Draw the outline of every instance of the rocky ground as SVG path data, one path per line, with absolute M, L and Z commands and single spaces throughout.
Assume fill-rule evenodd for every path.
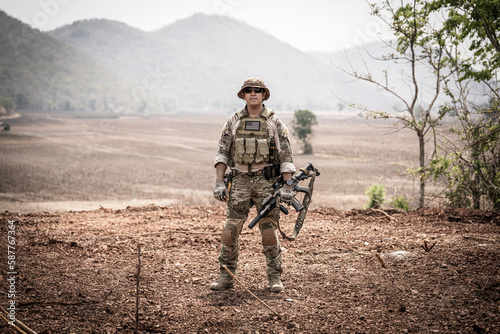
M 27 214 L 7 212 L 1 214 L 1 260 L 2 287 L 0 302 L 4 309 L 10 304 L 10 270 L 15 269 L 15 318 L 38 333 L 133 333 L 138 319 L 140 333 L 487 333 L 500 333 L 500 214 L 482 211 L 427 209 L 403 213 L 395 211 L 358 210 L 342 211 L 331 208 L 317 208 L 310 211 L 303 229 L 295 241 L 282 241 L 285 291 L 277 294 L 269 292 L 265 276 L 265 262 L 257 229 L 244 228 L 240 241 L 241 252 L 237 277 L 265 306 L 238 284 L 230 291 L 212 292 L 208 287 L 218 274 L 217 262 L 224 211 L 222 206 L 187 206 L 161 207 L 152 205 L 121 210 L 102 209 L 91 211 L 44 212 Z M 15 265 L 9 269 L 7 254 L 9 229 L 15 232 Z M 285 232 L 292 232 L 294 216 L 282 220 Z M 1 333 L 16 333 L 15 329 L 2 320 L 0 326 Z M 138 318 L 136 318 L 137 282 L 139 286 Z

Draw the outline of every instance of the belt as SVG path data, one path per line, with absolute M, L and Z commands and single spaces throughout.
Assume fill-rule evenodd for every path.
M 242 175 L 255 176 L 259 176 L 263 175 L 268 180 L 270 180 L 280 175 L 279 166 L 275 165 L 271 166 L 264 167 L 264 168 L 254 172 L 242 172 L 236 169 L 232 170 L 233 176 Z
M 264 175 L 264 169 L 259 170 L 254 172 L 242 172 L 238 170 L 234 169 L 233 172 L 233 176 L 241 175 L 256 176 Z

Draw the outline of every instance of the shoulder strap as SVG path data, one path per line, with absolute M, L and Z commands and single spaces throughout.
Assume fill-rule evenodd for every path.
M 273 109 L 270 109 L 266 107 L 262 113 L 261 116 L 265 118 L 266 120 L 270 117 L 275 113 Z
M 241 119 L 244 115 L 244 108 L 243 108 L 239 110 L 235 113 L 237 115 L 238 119 Z

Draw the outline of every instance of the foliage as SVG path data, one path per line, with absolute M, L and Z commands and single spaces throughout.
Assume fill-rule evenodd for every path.
M 435 154 L 435 146 L 433 147 L 430 156 L 427 152 L 427 146 L 435 143 L 435 130 L 439 125 L 444 115 L 434 113 L 438 99 L 442 93 L 442 83 L 444 58 L 443 49 L 447 39 L 443 37 L 436 42 L 433 38 L 434 29 L 429 17 L 429 10 L 425 5 L 425 1 L 415 0 L 411 2 L 401 2 L 400 7 L 394 8 L 391 1 L 387 0 L 380 5 L 372 4 L 373 14 L 384 20 L 385 12 L 390 18 L 386 22 L 396 37 L 396 46 L 388 45 L 394 52 L 385 56 L 380 60 L 406 64 L 406 68 L 401 72 L 401 77 L 405 78 L 405 85 L 392 86 L 390 83 L 386 72 L 385 80 L 376 80 L 372 73 L 353 73 L 354 77 L 371 83 L 375 85 L 398 100 L 399 104 L 393 111 L 359 107 L 367 112 L 366 117 L 385 119 L 396 119 L 395 127 L 399 129 L 408 129 L 413 130 L 417 138 L 419 147 L 418 151 L 419 165 L 416 175 L 419 179 L 419 208 L 424 206 L 426 178 L 423 172 L 428 162 L 428 155 L 432 158 Z M 423 84 L 424 78 L 429 77 L 429 68 L 435 77 L 431 85 Z M 427 100 L 421 100 L 422 90 L 426 91 Z
M 427 2 L 425 8 L 430 13 L 438 13 L 442 18 L 442 26 L 429 37 L 435 43 L 444 38 L 450 41 L 443 48 L 446 61 L 442 64 L 450 72 L 443 81 L 445 93 L 450 101 L 440 106 L 440 115 L 453 115 L 458 122 L 448 130 L 447 136 L 442 136 L 441 155 L 433 157 L 430 163 L 423 171 L 435 181 L 445 185 L 446 189 L 444 193 L 449 205 L 453 207 L 491 208 L 500 209 L 500 148 L 498 116 L 500 111 L 498 103 L 500 99 L 498 84 L 496 77 L 500 68 L 500 46 L 499 42 L 500 22 L 500 2 L 488 0 L 436 0 Z M 475 103 L 474 96 L 470 96 L 472 81 L 481 83 L 483 88 L 482 94 L 488 96 L 490 100 L 486 106 Z M 473 53 L 468 54 L 464 49 Z
M 368 199 L 366 204 L 364 208 L 366 209 L 373 208 L 380 208 L 380 206 L 384 203 L 386 194 L 385 187 L 382 185 L 377 184 L 373 184 L 365 191 L 365 195 L 367 195 Z
M 293 133 L 303 144 L 303 150 L 304 154 L 313 154 L 313 148 L 309 140 L 312 133 L 312 127 L 317 124 L 317 119 L 315 114 L 309 110 L 305 109 L 303 110 L 296 110 L 294 113 L 294 118 L 291 123 L 292 127 Z
M 497 119 L 484 117 L 474 121 L 462 119 L 461 127 L 450 128 L 450 132 L 458 136 L 464 145 L 458 148 L 450 144 L 445 150 L 452 152 L 432 160 L 428 173 L 435 180 L 446 185 L 445 195 L 451 207 L 471 207 L 476 209 L 487 208 L 500 209 L 500 126 Z
M 390 203 L 392 206 L 396 208 L 404 211 L 407 212 L 410 210 L 410 204 L 408 200 L 408 199 L 403 196 L 396 196 L 391 198 Z
M 480 201 L 485 198 L 494 207 L 498 207 L 499 186 L 498 181 L 498 146 L 498 117 L 498 104 L 500 97 L 496 77 L 500 68 L 500 2 L 491 0 L 416 0 L 399 3 L 399 7 L 393 8 L 392 1 L 386 0 L 382 6 L 371 5 L 375 15 L 383 19 L 382 10 L 388 12 L 390 18 L 387 22 L 397 39 L 395 52 L 384 59 L 406 60 L 410 72 L 408 76 L 413 98 L 408 100 L 401 98 L 406 107 L 401 113 L 394 115 L 387 111 L 374 111 L 368 115 L 379 118 L 397 118 L 400 125 L 414 130 L 419 138 L 420 158 L 419 167 L 408 171 L 420 178 L 420 198 L 419 207 L 423 206 L 425 183 L 428 177 L 446 184 L 445 195 L 450 205 L 480 207 Z M 425 105 L 416 103 L 419 92 L 424 87 L 418 83 L 417 64 L 427 64 L 433 71 L 435 77 L 434 98 Z M 488 108 L 480 107 L 471 96 L 472 79 L 480 83 L 492 102 Z M 443 129 L 441 122 L 447 114 L 456 117 L 459 124 L 449 130 L 454 138 L 438 137 L 438 131 Z M 376 82 L 371 75 L 357 76 L 362 79 L 373 83 L 398 97 L 402 97 L 386 83 Z M 433 135 L 434 150 L 427 160 L 425 150 L 428 133 Z M 447 102 L 439 107 L 439 113 L 432 113 L 439 98 Z M 494 116 L 478 119 L 477 114 L 489 114 Z M 445 141 L 446 145 L 438 145 L 438 140 Z
M 494 0 L 434 0 L 432 1 L 427 1 L 426 7 L 429 13 L 435 12 L 445 16 L 442 30 L 452 36 L 454 43 L 466 43 L 469 50 L 474 54 L 468 59 L 462 59 L 459 65 L 462 71 L 461 79 L 471 78 L 479 81 L 492 79 L 495 71 L 500 68 L 500 43 L 498 34 L 500 30 L 500 1 Z
M 15 108 L 15 107 L 14 103 L 10 97 L 4 98 L 6 97 L 0 97 L 0 110 L 3 109 L 4 109 L 7 114 L 10 114 Z

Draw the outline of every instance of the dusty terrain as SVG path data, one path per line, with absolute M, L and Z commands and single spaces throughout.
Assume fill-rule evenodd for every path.
M 316 154 L 307 156 L 296 154 L 297 167 L 311 161 L 321 170 L 321 176 L 316 181 L 314 198 L 304 226 L 296 241 L 282 241 L 285 290 L 277 295 L 268 291 L 265 275 L 265 263 L 257 230 L 245 228 L 240 240 L 241 252 L 237 276 L 247 288 L 278 314 L 272 312 L 255 299 L 238 283 L 232 291 L 210 292 L 209 285 L 218 275 L 217 259 L 225 207 L 211 197 L 214 178 L 212 163 L 218 134 L 227 115 L 187 115 L 132 117 L 34 113 L 10 120 L 11 132 L 0 134 L 0 270 L 2 277 L 0 304 L 5 309 L 12 299 L 9 295 L 11 270 L 15 269 L 16 318 L 38 333 L 133 333 L 136 323 L 138 245 L 141 249 L 139 284 L 139 333 L 500 333 L 500 272 L 500 217 L 498 213 L 466 210 L 450 210 L 438 207 L 401 213 L 384 204 L 383 211 L 361 210 L 366 198 L 362 192 L 372 183 L 383 183 L 388 195 L 405 195 L 412 201 L 417 190 L 404 171 L 416 164 L 416 142 L 411 133 L 382 134 L 381 126 L 355 118 L 319 115 L 313 143 Z M 14 229 L 15 233 L 14 268 L 8 268 L 8 235 Z M 291 234 L 295 214 L 282 218 L 284 231 Z M 16 333 L 12 327 L 0 319 L 0 333 Z M 295 152 L 300 153 L 299 143 L 292 141 Z M 288 122 L 292 116 L 284 112 L 281 118 Z
M 283 243 L 285 290 L 278 294 L 269 292 L 265 277 L 265 263 L 257 230 L 244 229 L 241 239 L 241 254 L 237 276 L 246 287 L 279 315 L 275 315 L 255 299 L 240 284 L 230 291 L 212 292 L 208 286 L 217 276 L 217 262 L 223 209 L 217 206 L 147 207 L 119 210 L 102 209 L 92 211 L 24 214 L 2 213 L 1 235 L 6 235 L 7 220 L 14 220 L 17 239 L 17 319 L 39 333 L 131 333 L 135 330 L 136 276 L 138 265 L 138 243 L 141 247 L 139 315 L 140 333 L 486 333 L 498 333 L 500 329 L 500 272 L 500 216 L 482 212 L 429 209 L 416 211 L 409 214 L 356 210 L 344 211 L 327 208 L 313 209 L 296 241 Z M 2 322 L 0 333 L 14 333 L 13 329 Z M 2 269 L 2 291 L 6 291 L 6 271 Z M 7 294 L 1 293 L 0 304 L 7 305 Z M 283 225 L 287 233 L 293 225 L 288 219 Z M 434 248 L 427 252 L 423 249 L 424 241 Z M 6 262 L 5 247 L 2 247 L 2 264 Z M 376 258 L 379 253 L 385 267 Z
M 30 113 L 9 121 L 11 131 L 0 135 L 0 209 L 19 212 L 96 209 L 101 206 L 118 209 L 129 206 L 186 204 L 195 205 L 211 205 L 217 202 L 211 195 L 215 177 L 213 162 L 220 132 L 228 114 L 154 116 L 98 117 L 88 114 L 61 113 L 46 114 Z M 320 169 L 322 176 L 316 187 L 315 206 L 332 206 L 342 209 L 360 208 L 365 204 L 365 189 L 375 183 L 382 183 L 386 187 L 388 199 L 394 195 L 405 195 L 412 201 L 418 192 L 418 182 L 408 179 L 406 168 L 418 165 L 416 137 L 410 131 L 383 136 L 383 123 L 370 123 L 355 117 L 339 117 L 319 114 L 312 142 L 316 153 L 312 155 L 301 155 L 299 142 L 291 140 L 297 167 L 304 166 L 309 160 Z M 291 113 L 279 112 L 280 117 L 289 124 L 292 117 Z

